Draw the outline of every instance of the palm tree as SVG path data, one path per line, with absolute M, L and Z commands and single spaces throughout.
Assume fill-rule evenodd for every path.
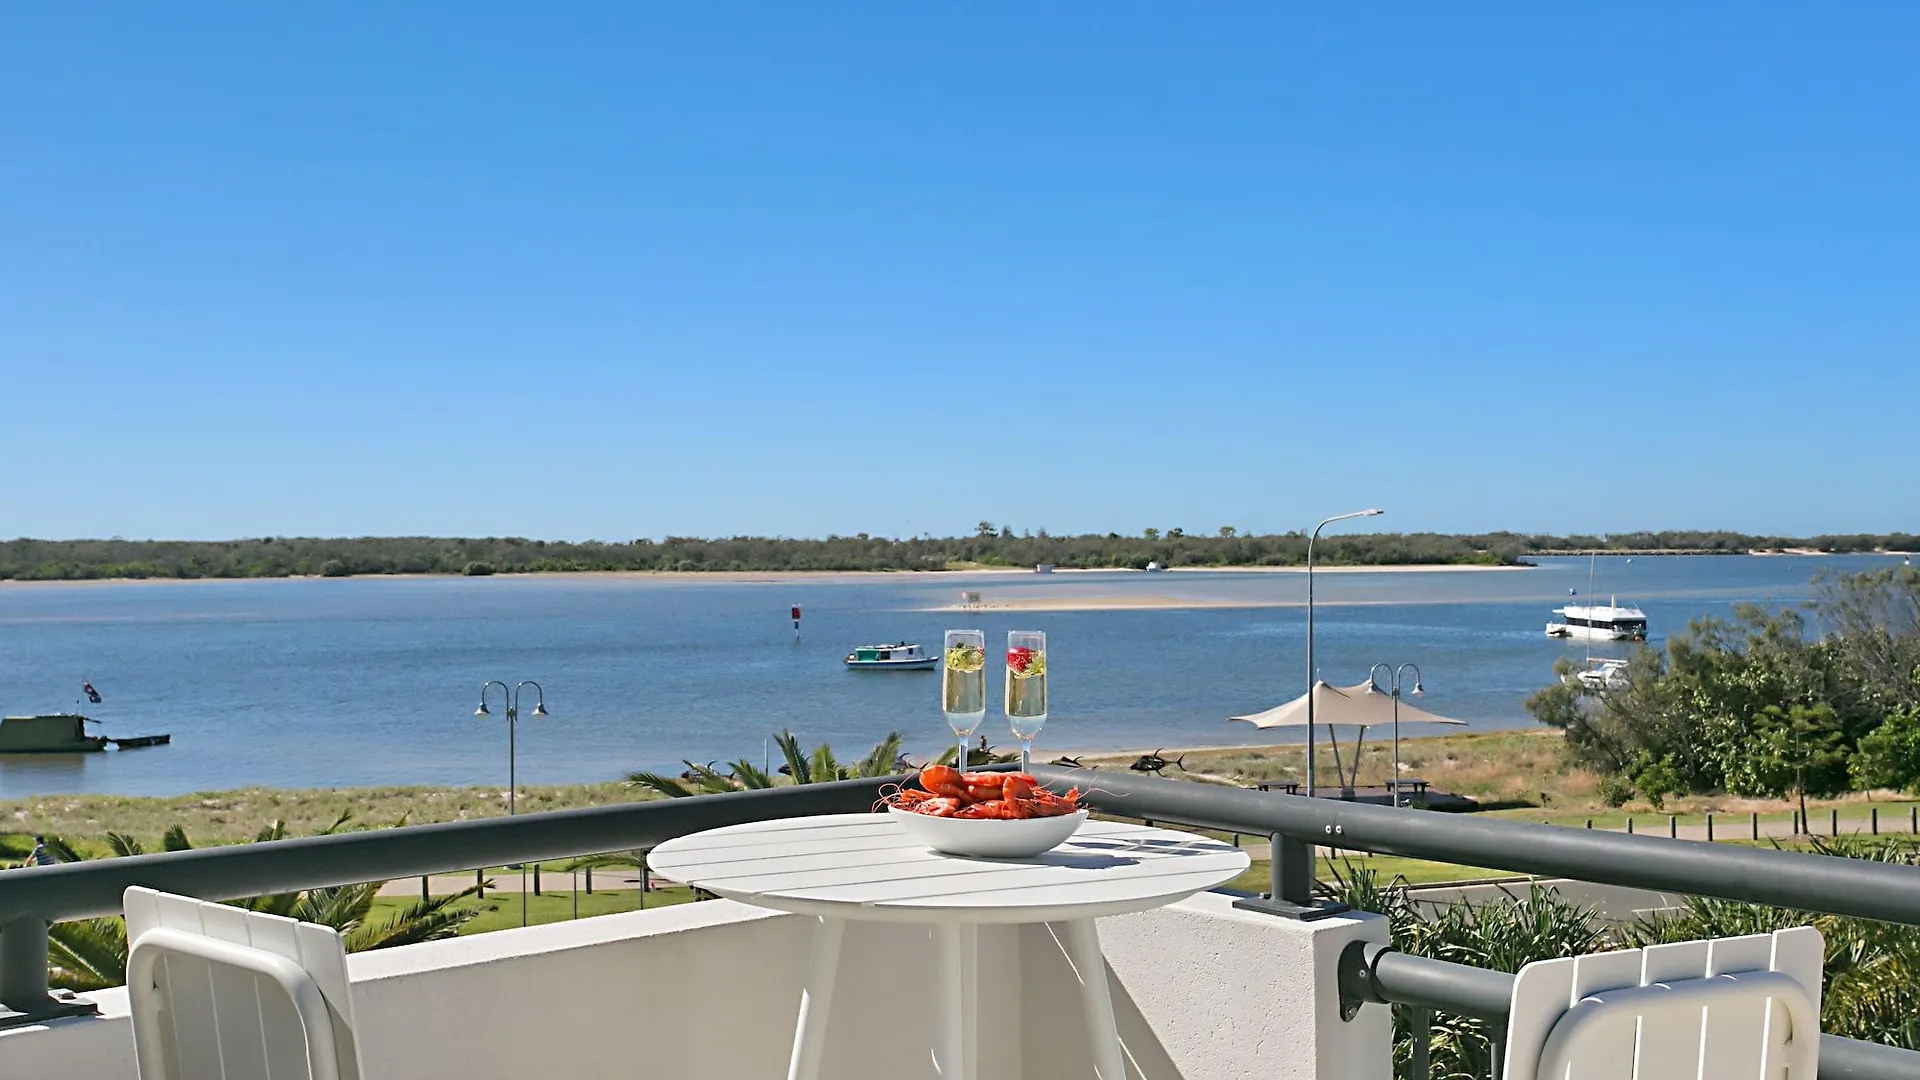
M 453 937 L 479 910 L 459 903 L 484 887 L 478 883 L 457 894 L 435 896 L 412 903 L 382 922 L 369 922 L 375 900 L 384 881 L 295 891 L 234 901 L 235 906 L 329 926 L 340 933 L 346 951 L 357 952 Z M 124 923 L 119 917 L 54 923 L 49 930 L 49 985 L 77 991 L 98 990 L 122 984 L 129 950 Z M 136 838 L 110 832 L 105 837 L 112 858 L 145 854 L 145 849 Z M 46 837 L 44 848 L 62 862 L 83 861 L 84 856 L 59 837 Z M 189 850 L 193 845 L 178 823 L 164 833 L 161 846 L 168 851 Z M 253 843 L 286 839 L 285 822 L 276 820 L 256 834 Z M 334 834 L 350 820 L 350 810 L 317 835 Z
M 786 762 L 781 770 L 797 785 L 856 778 L 882 777 L 893 774 L 903 741 L 901 732 L 889 732 L 857 765 L 842 766 L 829 744 L 823 743 L 809 753 L 803 750 L 796 735 L 785 729 L 773 737 Z M 626 784 L 673 798 L 775 787 L 776 779 L 744 758 L 731 763 L 727 772 L 720 771 L 713 762 L 703 766 L 683 759 L 686 770 L 679 778 L 648 771 L 634 771 L 626 775 Z

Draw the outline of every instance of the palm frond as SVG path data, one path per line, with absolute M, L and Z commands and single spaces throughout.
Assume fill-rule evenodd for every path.
M 181 824 L 175 823 L 166 830 L 162 837 L 162 846 L 164 851 L 179 851 L 190 850 L 194 847 Z
M 784 729 L 773 737 L 775 745 L 779 747 L 785 759 L 792 781 L 796 784 L 804 784 L 813 783 L 812 770 L 806 755 L 801 748 L 797 737 L 789 730 Z
M 732 777 L 719 771 L 712 765 L 702 765 L 682 760 L 694 777 L 694 783 L 702 794 L 728 793 L 737 790 L 738 786 Z
M 370 912 L 375 898 L 382 883 L 372 882 L 307 890 L 300 894 L 289 915 L 299 920 L 332 927 L 344 936 L 349 935 L 363 923 Z
M 276 819 L 256 833 L 253 842 L 271 842 L 285 839 L 287 835 L 286 826 L 284 820 Z
M 121 985 L 124 981 L 128 950 L 125 926 L 120 918 L 98 918 L 52 924 L 48 933 L 48 981 L 50 986 L 77 991 L 90 991 Z
M 634 771 L 626 774 L 624 781 L 629 786 L 650 790 L 667 797 L 676 798 L 693 796 L 697 793 L 678 778 L 659 773 L 647 771 Z
M 746 789 L 762 789 L 774 787 L 773 778 L 744 758 L 731 763 L 732 776 L 739 786 Z
M 84 861 L 85 857 L 64 838 L 49 835 L 42 838 L 42 845 L 47 853 L 59 862 L 75 862 Z
M 476 884 L 457 894 L 436 896 L 412 903 L 381 923 L 362 922 L 342 938 L 347 951 L 358 952 L 455 937 L 464 925 L 479 914 L 482 909 L 460 903 L 476 894 L 479 888 Z
M 118 857 L 127 857 L 145 854 L 143 846 L 136 838 L 112 831 L 105 834 L 105 840 L 113 856 Z
M 854 776 L 861 778 L 871 778 L 891 775 L 895 771 L 894 765 L 900 755 L 904 736 L 899 730 L 888 733 L 855 768 Z
M 813 751 L 810 766 L 810 775 L 808 783 L 821 783 L 835 781 L 843 778 L 841 768 L 834 754 L 830 744 L 823 743 Z

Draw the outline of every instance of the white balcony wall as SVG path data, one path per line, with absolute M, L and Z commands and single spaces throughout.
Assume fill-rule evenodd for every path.
M 369 1080 L 546 1076 L 776 1079 L 784 1075 L 807 942 L 807 921 L 715 901 L 350 956 L 361 1054 Z M 1338 1017 L 1336 962 L 1342 946 L 1356 938 L 1385 939 L 1384 921 L 1371 916 L 1302 923 L 1233 911 L 1226 897 L 1204 895 L 1164 910 L 1101 922 L 1121 1034 L 1141 1080 L 1388 1080 L 1389 1036 L 1384 1007 L 1370 1006 L 1350 1024 Z M 849 931 L 822 1074 L 835 1080 L 918 1080 L 935 1076 L 928 1050 L 932 1026 L 931 943 L 926 929 L 856 925 Z M 1053 1080 L 1093 1076 L 1071 970 L 1045 927 L 982 932 L 981 1078 Z M 104 1016 L 0 1032 L 0 1078 L 7 1080 L 135 1080 L 124 991 L 99 994 Z

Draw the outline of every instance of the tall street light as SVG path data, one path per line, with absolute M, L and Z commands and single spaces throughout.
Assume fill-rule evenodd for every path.
M 1374 675 L 1384 668 L 1391 676 L 1391 692 L 1393 700 L 1394 753 L 1393 760 L 1393 778 L 1389 788 L 1395 808 L 1401 805 L 1399 793 L 1400 763 L 1399 705 L 1404 674 L 1410 668 L 1416 677 L 1411 692 L 1413 696 L 1422 696 L 1424 692 L 1421 673 L 1417 665 L 1409 662 L 1396 668 L 1386 663 L 1376 663 L 1369 673 L 1368 693 L 1375 692 Z
M 481 687 L 479 704 L 473 715 L 482 719 L 491 715 L 487 705 L 487 692 L 494 685 L 500 686 L 507 709 L 506 716 L 509 728 L 509 816 L 517 815 L 517 720 L 519 713 L 519 699 L 522 688 L 530 684 L 536 688 L 536 703 L 530 716 L 542 719 L 550 715 L 544 708 L 544 690 L 536 681 L 524 680 L 510 688 L 504 681 L 490 680 Z M 522 904 L 523 926 L 527 925 L 528 917 L 527 906 L 526 871 L 522 864 Z
M 1314 577 L 1313 548 L 1321 529 L 1329 524 L 1348 519 L 1381 515 L 1383 510 L 1375 508 L 1332 516 L 1320 522 L 1311 533 L 1307 553 L 1308 604 L 1307 609 L 1307 782 L 1309 798 L 1316 794 L 1315 748 L 1315 686 L 1317 679 L 1314 655 Z

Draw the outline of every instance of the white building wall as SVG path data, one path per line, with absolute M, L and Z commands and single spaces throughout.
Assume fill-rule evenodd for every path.
M 626 1077 L 777 1078 L 784 1076 L 806 951 L 809 921 L 716 901 L 502 932 L 351 956 L 357 1034 L 367 1078 Z M 1385 922 L 1370 916 L 1305 923 L 1233 911 L 1226 897 L 1204 895 L 1164 910 L 1101 922 L 1121 1031 L 1140 1080 L 1388 1080 L 1390 1047 L 1384 1007 L 1370 1006 L 1351 1025 L 1338 1019 L 1336 964 L 1341 947 L 1355 938 L 1385 938 Z M 822 1074 L 835 1080 L 931 1079 L 932 946 L 925 928 L 857 925 L 849 928 Z M 1072 973 L 1045 927 L 982 931 L 980 1078 L 1054 1080 L 1092 1076 Z M 0 1080 L 135 1080 L 124 990 L 97 995 L 104 1016 L 0 1032 Z

